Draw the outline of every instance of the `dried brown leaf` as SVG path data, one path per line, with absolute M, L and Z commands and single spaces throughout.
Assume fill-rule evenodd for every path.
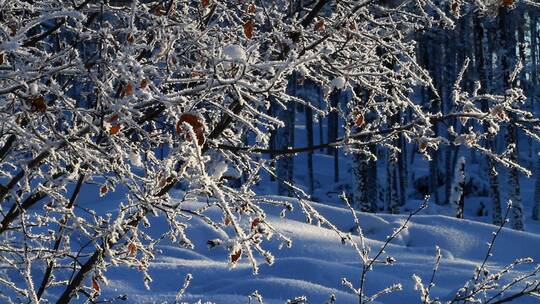
M 249 20 L 243 25 L 244 33 L 247 39 L 252 39 L 253 35 L 254 24 L 253 20 Z

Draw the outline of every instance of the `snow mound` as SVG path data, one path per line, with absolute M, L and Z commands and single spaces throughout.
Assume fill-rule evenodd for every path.
M 358 303 L 357 296 L 341 284 L 341 278 L 347 278 L 356 285 L 359 278 L 362 263 L 350 245 L 344 245 L 334 231 L 315 225 L 307 224 L 299 207 L 282 219 L 279 215 L 280 208 L 267 206 L 268 220 L 293 240 L 292 248 L 279 249 L 279 241 L 265 242 L 265 248 L 271 250 L 276 256 L 275 265 L 269 266 L 261 262 L 259 275 L 253 276 L 251 267 L 245 259 L 240 260 L 236 268 L 230 269 L 227 252 L 222 248 L 210 248 L 205 244 L 209 239 L 226 237 L 226 231 L 209 227 L 201 220 L 193 219 L 190 223 L 189 235 L 195 246 L 194 250 L 185 249 L 166 242 L 159 246 L 161 252 L 150 264 L 150 273 L 154 279 L 149 290 L 145 290 L 142 275 L 136 275 L 136 270 L 121 268 L 110 270 L 107 274 L 110 284 L 104 288 L 105 296 L 112 297 L 119 294 L 127 294 L 129 303 L 174 303 L 177 292 L 182 287 L 185 275 L 192 272 L 193 280 L 182 300 L 191 304 L 198 301 L 214 303 L 248 303 L 248 296 L 257 290 L 264 297 L 264 303 L 281 303 L 298 296 L 306 296 L 309 303 L 326 303 L 332 294 L 336 295 L 337 303 Z M 472 275 L 476 266 L 482 262 L 487 250 L 486 244 L 497 227 L 491 225 L 437 215 L 420 215 L 412 218 L 406 230 L 388 246 L 384 256 L 393 256 L 397 261 L 391 265 L 376 265 L 374 271 L 368 274 L 365 293 L 372 294 L 395 283 L 403 284 L 403 291 L 383 296 L 375 303 L 420 303 L 419 292 L 414 290 L 413 274 L 420 276 L 424 282 L 428 282 L 432 271 L 436 244 L 441 247 L 443 258 L 431 293 L 442 300 L 448 300 Z M 499 270 L 518 257 L 530 257 L 540 261 L 540 235 L 515 231 L 504 228 L 494 246 L 493 256 L 489 261 L 490 270 Z M 358 213 L 359 220 L 368 244 L 372 249 L 372 254 L 377 252 L 388 236 L 406 220 L 405 215 L 379 215 Z M 349 210 L 343 207 L 312 203 L 315 208 L 344 232 L 354 232 L 354 224 Z M 510 280 L 523 273 L 524 269 L 519 268 L 505 279 Z M 534 303 L 535 299 L 523 298 L 512 303 Z M 200 207 L 203 202 L 191 202 L 184 206 L 190 208 Z M 153 224 L 156 229 L 165 224 L 157 218 Z M 217 216 L 218 212 L 208 212 L 209 217 Z

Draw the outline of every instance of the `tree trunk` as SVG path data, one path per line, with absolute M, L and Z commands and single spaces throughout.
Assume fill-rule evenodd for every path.
M 341 97 L 341 90 L 335 89 L 330 95 L 330 100 L 333 111 L 329 114 L 328 125 L 328 141 L 333 142 L 337 140 L 338 136 L 339 115 L 337 111 Z M 334 182 L 339 182 L 339 150 L 336 148 L 330 147 L 326 150 L 329 155 L 333 155 L 334 159 Z
M 456 217 L 460 219 L 464 219 L 464 197 L 465 175 L 465 157 L 460 157 L 456 164 L 455 173 L 450 201 L 452 206 L 456 209 Z
M 535 171 L 536 176 L 535 181 L 535 185 L 534 200 L 532 212 L 532 219 L 537 221 L 540 220 L 540 156 L 538 159 L 537 157 L 536 169 L 536 173 Z
M 509 197 L 512 202 L 512 206 L 510 220 L 511 227 L 516 230 L 524 230 L 523 205 L 522 205 L 520 189 L 519 174 L 518 170 L 515 168 L 511 168 L 509 171 Z M 510 155 L 510 160 L 516 163 L 518 159 L 518 155 L 517 140 L 516 135 L 517 131 L 515 127 L 511 125 L 508 129 L 507 139 L 508 145 L 515 145 L 514 149 Z
M 270 150 L 275 150 L 277 149 L 276 144 L 276 135 L 277 131 L 275 130 L 271 130 L 270 133 L 269 146 Z M 273 99 L 272 97 L 269 98 L 270 104 L 270 106 L 268 110 L 268 115 L 272 117 L 278 117 L 276 114 L 276 103 Z M 269 157 L 272 160 L 271 165 L 275 170 L 275 157 L 274 153 L 270 153 Z M 271 175 L 270 178 L 271 182 L 276 180 L 274 175 Z
M 354 164 L 353 167 L 353 204 L 354 208 L 363 212 L 374 212 L 377 210 L 373 210 L 368 199 L 368 163 L 367 156 L 363 154 L 356 153 L 353 157 Z
M 367 187 L 368 199 L 370 207 L 373 212 L 377 211 L 379 208 L 379 191 L 378 174 L 377 161 L 370 161 L 367 165 L 367 170 L 368 174 L 367 177 Z M 370 145 L 370 152 L 375 155 L 377 155 L 377 145 Z
M 482 88 L 479 93 L 485 93 L 488 86 L 488 82 L 489 76 L 486 70 L 486 66 L 491 70 L 491 60 L 486 58 L 486 53 L 484 47 L 485 27 L 480 16 L 478 16 L 476 12 L 474 18 L 475 40 L 474 38 L 475 44 L 476 71 Z M 486 156 L 485 158 L 486 166 L 486 174 L 488 177 L 490 188 L 490 193 L 492 209 L 492 222 L 494 225 L 498 225 L 502 224 L 502 214 L 499 189 L 498 178 L 495 161 Z M 485 146 L 493 152 L 495 152 L 493 139 L 490 135 L 486 140 Z M 484 113 L 489 111 L 489 106 L 487 100 L 481 100 L 481 109 Z M 484 133 L 488 135 L 488 124 L 484 122 L 483 129 Z M 489 58 L 491 54 L 488 49 Z M 489 38 L 487 42 L 489 45 Z
M 323 136 L 324 138 L 323 131 L 324 127 L 323 126 L 323 118 L 322 114 L 320 114 L 318 115 L 318 119 L 319 139 L 319 144 L 323 144 L 324 142 Z M 322 108 L 323 96 L 323 89 L 320 87 L 318 87 L 318 100 L 319 108 Z M 323 152 L 325 148 L 321 148 L 320 151 Z
M 505 90 L 511 87 L 510 78 L 509 80 L 510 71 L 513 65 L 512 63 L 515 56 L 515 49 L 516 45 L 515 36 L 514 25 L 512 21 L 515 15 L 507 9 L 503 7 L 499 13 L 499 20 L 501 35 L 501 45 L 500 49 L 501 55 L 501 65 Z M 512 207 L 511 211 L 510 220 L 511 227 L 516 230 L 524 230 L 523 209 L 521 198 L 519 178 L 519 174 L 517 168 L 510 168 L 508 173 L 509 195 L 509 199 L 512 203 Z M 517 131 L 515 125 L 509 124 L 507 128 L 506 143 L 509 148 L 513 147 L 509 157 L 512 162 L 517 162 L 519 154 L 518 150 Z
M 311 107 L 305 107 L 306 128 L 307 142 L 308 147 L 313 147 L 313 112 Z M 307 155 L 308 182 L 309 193 L 313 196 L 314 188 L 314 183 L 313 160 L 313 152 L 314 151 L 310 150 Z M 312 84 L 307 89 L 313 90 L 315 89 Z M 306 102 L 311 102 L 311 100 L 306 100 Z
M 407 165 L 407 144 L 405 139 L 403 136 L 399 136 L 399 141 L 401 152 L 398 156 L 398 173 L 399 195 L 399 205 L 402 206 L 406 205 L 407 195 L 408 180 Z
M 387 153 L 387 180 L 386 203 L 387 207 L 386 209 L 388 213 L 395 214 L 399 214 L 399 206 L 397 190 L 396 169 L 397 157 L 395 152 L 389 150 Z
M 277 130 L 276 135 L 276 146 L 278 150 L 286 149 L 294 145 L 295 117 L 295 103 L 289 100 L 285 109 L 276 105 L 278 118 L 285 123 L 284 127 Z M 292 183 L 293 179 L 294 160 L 292 155 L 283 155 L 278 158 L 276 166 L 276 174 L 278 178 L 278 195 L 292 196 L 294 191 L 286 184 L 287 182 Z M 296 77 L 293 75 L 289 81 L 288 88 L 289 94 L 295 95 L 296 88 L 297 84 Z

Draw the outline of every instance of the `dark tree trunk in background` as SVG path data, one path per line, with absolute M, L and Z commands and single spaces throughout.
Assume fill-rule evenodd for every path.
M 439 149 L 429 151 L 432 160 L 429 164 L 429 191 L 433 199 L 436 204 L 442 204 L 445 202 L 440 199 L 438 190 L 439 182 Z M 425 52 L 425 62 L 427 66 L 433 67 L 433 76 L 435 87 L 440 87 L 440 78 L 441 72 L 436 59 L 435 56 L 441 52 L 440 41 L 439 41 L 428 34 L 426 37 L 426 45 L 431 48 L 431 52 Z M 441 106 L 441 99 L 434 94 L 436 93 L 429 90 L 427 96 L 428 100 L 427 101 L 430 105 L 431 113 L 436 113 L 440 112 Z M 439 135 L 439 127 L 437 123 L 434 123 L 432 130 L 435 137 Z
M 366 155 L 357 153 L 353 155 L 353 168 L 352 172 L 353 176 L 353 207 L 357 210 L 364 212 L 374 212 L 377 210 L 373 210 L 368 199 L 368 161 Z
M 334 142 L 338 139 L 339 116 L 337 111 L 341 97 L 341 90 L 334 89 L 334 90 L 329 97 L 331 106 L 333 110 L 329 115 L 328 122 L 328 142 Z M 333 155 L 334 159 L 334 182 L 339 182 L 339 150 L 330 146 L 327 150 L 328 155 Z
M 336 149 L 334 151 L 334 182 L 337 183 L 339 182 L 339 151 L 340 150 Z
M 277 105 L 276 106 L 279 119 L 285 123 L 284 127 L 277 130 L 276 135 L 276 148 L 279 150 L 283 150 L 288 148 L 294 146 L 295 116 L 295 102 L 288 102 L 285 110 L 281 106 Z M 293 196 L 293 191 L 285 182 L 293 182 L 294 164 L 294 160 L 293 155 L 287 155 L 283 155 L 278 158 L 276 164 L 276 172 L 278 179 L 278 195 Z M 289 81 L 288 90 L 289 94 L 296 95 L 297 82 L 296 77 L 293 75 Z
M 484 54 L 485 62 L 485 70 L 486 78 L 485 83 L 482 84 L 486 91 L 492 91 L 497 82 L 495 78 L 495 61 L 492 55 L 495 53 L 496 49 L 497 26 L 494 21 L 488 22 L 484 21 L 484 27 L 489 30 L 482 32 L 486 34 L 487 54 Z M 492 206 L 491 208 L 492 212 L 492 222 L 494 225 L 498 225 L 502 224 L 502 213 L 499 180 L 496 163 L 493 159 L 487 157 L 487 170 L 490 189 L 490 194 Z M 487 148 L 496 153 L 496 137 L 491 136 L 487 138 Z M 487 109 L 487 102 L 483 107 Z
M 307 141 L 307 147 L 313 147 L 313 111 L 310 107 L 306 107 L 305 110 L 306 125 Z M 310 195 L 313 195 L 314 189 L 314 183 L 313 160 L 313 151 L 310 150 L 307 155 L 308 180 L 308 187 Z M 315 90 L 314 86 L 310 86 L 307 88 Z M 311 103 L 312 100 L 305 101 Z
M 516 24 L 518 43 L 518 53 L 519 59 L 524 66 L 528 65 L 527 64 L 525 50 L 526 45 L 525 36 L 525 32 L 524 27 L 527 22 L 523 7 L 519 7 L 514 14 L 517 18 L 517 24 Z M 528 69 L 524 68 L 518 77 L 519 81 L 519 86 L 523 89 L 526 96 L 530 96 L 531 88 L 527 79 L 527 73 Z M 531 137 L 526 137 L 527 143 L 527 148 L 528 158 L 532 157 L 532 147 L 533 143 Z M 526 106 L 528 110 L 532 111 L 532 105 L 531 100 L 528 100 Z
M 540 220 L 540 157 L 537 157 L 535 175 L 536 175 L 534 189 L 534 199 L 532 211 L 532 219 L 537 221 Z
M 327 122 L 327 134 L 328 142 L 334 142 L 337 138 L 337 125 L 338 117 L 337 108 L 339 100 L 339 92 L 336 88 L 330 93 L 329 97 L 329 102 L 332 109 L 328 116 Z M 327 147 L 327 155 L 334 155 L 335 148 L 331 147 Z
M 276 130 L 272 130 L 270 131 L 270 135 L 269 146 L 270 150 L 275 150 L 277 149 L 276 142 L 276 135 L 277 131 Z M 270 102 L 270 106 L 268 110 L 268 115 L 272 117 L 277 117 L 276 114 L 276 104 L 275 100 L 272 99 L 274 98 L 269 98 Z M 270 153 L 270 159 L 272 159 L 273 160 L 271 165 L 275 170 L 275 155 L 272 153 Z M 275 181 L 276 180 L 274 175 L 270 176 L 271 181 Z
M 511 84 L 509 79 L 516 57 L 515 51 L 516 47 L 515 35 L 515 11 L 510 11 L 504 7 L 500 9 L 498 17 L 499 18 L 500 42 L 500 50 L 501 66 L 503 78 L 503 89 L 505 90 L 509 88 Z M 512 228 L 516 230 L 524 230 L 523 215 L 523 208 L 521 198 L 519 175 L 518 170 L 514 168 L 510 168 L 508 174 L 509 198 L 512 202 L 512 207 L 510 217 L 510 223 Z M 509 124 L 507 128 L 506 142 L 509 147 L 514 147 L 509 156 L 510 160 L 514 162 L 518 162 L 519 151 L 517 137 L 517 131 L 514 125 Z
M 531 81 L 532 93 L 530 97 L 532 106 L 533 114 L 535 109 L 536 95 L 538 90 L 537 87 L 538 84 L 537 73 L 538 57 L 537 59 L 538 49 L 538 29 L 537 31 L 538 23 L 538 12 L 535 10 L 529 10 L 530 25 L 530 36 L 531 42 L 530 46 L 531 52 Z
M 509 189 L 509 197 L 512 202 L 512 206 L 510 219 L 511 227 L 516 230 L 524 230 L 523 213 L 523 207 L 521 199 L 521 195 L 518 169 L 512 168 L 509 171 L 508 181 Z M 507 139 L 508 145 L 516 145 L 515 150 L 511 153 L 510 158 L 513 162 L 517 162 L 518 158 L 517 137 L 516 127 L 510 126 L 508 129 Z
M 386 211 L 392 214 L 399 214 L 399 199 L 397 191 L 397 179 L 396 172 L 397 156 L 395 152 L 389 150 L 387 153 L 387 179 L 386 202 Z
M 452 98 L 452 92 L 453 88 L 451 84 L 454 80 L 456 76 L 456 41 L 459 34 L 454 31 L 449 31 L 444 38 L 445 44 L 447 47 L 444 51 L 445 70 L 443 70 L 443 82 L 446 83 L 441 91 L 443 113 L 447 114 L 454 110 L 454 104 Z M 451 143 L 451 144 L 443 146 L 444 157 L 445 185 L 445 203 L 450 204 L 450 199 L 452 183 L 452 178 L 455 166 L 453 160 L 458 151 L 457 146 Z M 453 118 L 448 121 L 449 127 L 456 128 L 456 119 Z M 447 135 L 449 139 L 453 140 L 449 133 Z
M 482 87 L 479 93 L 486 93 L 485 89 L 488 85 L 488 75 L 486 69 L 486 53 L 484 47 L 484 32 L 485 34 L 484 25 L 480 16 L 474 15 L 475 58 L 476 70 L 480 83 Z M 502 222 L 502 214 L 499 189 L 498 178 L 496 170 L 496 164 L 494 160 L 487 156 L 485 158 L 487 174 L 489 180 L 492 211 L 492 223 L 499 226 Z M 492 137 L 488 136 L 486 140 L 486 146 L 494 153 L 494 145 Z M 489 110 L 489 106 L 487 100 L 481 100 L 481 110 L 487 113 Z M 484 133 L 488 134 L 489 125 L 484 122 L 483 129 Z M 488 49 L 488 56 L 492 56 L 491 55 Z
M 398 173 L 397 175 L 398 167 L 398 160 L 399 156 L 397 151 L 389 149 L 387 149 L 386 154 L 386 168 L 387 172 L 386 181 L 386 211 L 392 214 L 398 214 L 399 212 L 400 198 L 398 192 Z M 390 127 L 398 123 L 400 116 L 398 112 L 390 117 L 388 124 Z M 394 146 L 399 146 L 398 143 L 399 137 L 392 140 Z
M 529 13 L 530 20 L 531 56 L 531 81 L 532 93 L 530 97 L 533 111 L 534 113 L 535 109 L 536 97 L 538 83 L 537 75 L 538 51 L 538 33 L 537 29 L 538 25 L 538 12 L 535 10 L 530 10 Z M 537 149 L 536 151 L 536 169 L 534 173 L 535 175 L 535 183 L 534 200 L 532 210 L 532 219 L 537 221 L 540 220 L 540 153 Z
M 352 174 L 352 193 L 354 205 L 355 208 L 364 212 L 378 212 L 377 167 L 377 162 L 371 159 L 365 154 L 356 153 L 353 155 Z M 361 98 L 364 103 L 367 103 L 369 98 L 369 91 L 359 89 L 355 92 L 357 96 L 363 96 Z M 371 153 L 376 155 L 376 148 L 373 144 L 365 148 Z M 360 132 L 363 127 L 354 127 L 356 132 Z M 369 139 L 365 137 L 364 141 L 369 141 Z M 365 104 L 360 106 L 365 107 Z
M 451 203 L 456 209 L 456 217 L 460 219 L 464 219 L 464 213 L 465 199 L 464 195 L 465 181 L 465 158 L 461 157 L 457 162 L 455 170 L 455 175 L 453 179 L 453 185 L 451 197 Z
M 379 202 L 379 187 L 378 176 L 377 161 L 370 161 L 367 165 L 367 189 L 369 205 L 374 212 L 378 210 Z M 377 155 L 377 146 L 373 144 L 370 148 L 370 152 L 375 155 Z
M 324 143 L 324 139 L 323 130 L 324 130 L 323 123 L 324 120 L 322 114 L 319 114 L 318 117 L 319 137 L 319 144 L 323 144 Z M 318 89 L 318 104 L 319 108 L 322 108 L 323 99 L 324 97 L 323 90 L 320 86 Z M 320 151 L 323 152 L 325 148 L 321 148 Z
M 408 187 L 408 183 L 407 160 L 407 146 L 405 138 L 403 136 L 399 136 L 399 141 L 401 152 L 398 156 L 398 174 L 399 196 L 399 205 L 402 206 L 406 205 Z

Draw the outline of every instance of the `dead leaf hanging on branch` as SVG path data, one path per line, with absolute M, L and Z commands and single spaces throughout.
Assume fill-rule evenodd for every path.
M 94 278 L 96 277 L 92 278 L 92 290 L 93 288 L 95 292 L 99 293 L 100 291 L 100 287 L 99 283 L 98 283 L 96 278 Z
M 252 39 L 253 35 L 253 32 L 254 24 L 253 20 L 248 20 L 243 26 L 244 31 L 244 35 L 249 39 Z
M 314 24 L 314 30 L 318 32 L 323 30 L 325 23 L 324 19 L 322 19 L 318 21 Z
M 183 113 L 180 118 L 176 126 L 176 130 L 178 134 L 184 134 L 188 140 L 191 140 L 191 135 L 187 134 L 183 127 L 182 128 L 183 123 L 187 123 L 192 127 L 197 139 L 197 143 L 200 145 L 203 145 L 205 141 L 204 130 L 204 123 L 201 117 L 194 114 L 188 113 Z
M 41 96 L 33 97 L 29 98 L 28 101 L 30 105 L 33 112 L 39 112 L 43 113 L 47 111 L 47 107 L 44 96 L 39 95 Z
M 231 263 L 236 264 L 240 259 L 242 255 L 242 250 L 240 249 L 239 248 L 236 252 L 231 255 Z

